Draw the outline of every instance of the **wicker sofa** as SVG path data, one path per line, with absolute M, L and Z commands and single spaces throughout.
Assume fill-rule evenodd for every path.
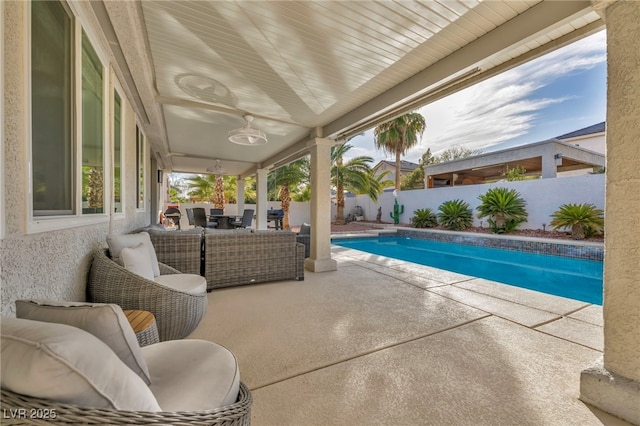
M 295 233 L 287 231 L 259 231 L 247 229 L 225 230 L 156 231 L 144 229 L 148 231 L 159 261 L 184 273 L 199 273 L 206 278 L 208 291 L 218 288 L 280 280 L 304 280 L 305 244 L 301 244 Z

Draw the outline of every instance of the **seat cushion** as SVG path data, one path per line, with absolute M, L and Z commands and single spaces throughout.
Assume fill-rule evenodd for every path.
M 126 247 L 121 250 L 121 256 L 124 267 L 128 270 L 148 280 L 154 280 L 154 273 L 147 247 L 142 243 L 140 243 L 134 247 Z
M 201 294 L 206 292 L 206 279 L 200 275 L 192 274 L 168 274 L 155 277 L 154 281 L 165 286 L 181 292 L 196 295 Z
M 120 306 L 113 304 L 100 304 L 77 302 L 59 302 L 39 300 L 18 300 L 16 304 L 16 317 L 25 319 L 64 324 L 79 328 L 93 335 L 109 346 L 114 353 L 132 370 L 141 377 L 146 384 L 150 384 L 150 378 L 147 366 L 140 349 L 136 336 Z
M 162 411 L 150 389 L 139 376 L 124 364 L 106 344 L 88 332 L 68 325 L 15 318 L 3 317 L 1 323 L 1 387 L 19 394 L 87 407 L 108 409 L 138 411 Z
M 218 344 L 206 341 L 185 339 L 168 341 L 146 346 L 141 349 L 148 365 L 152 381 L 151 390 L 164 411 L 194 411 L 214 409 L 233 403 L 237 400 L 240 378 L 237 361 L 234 355 L 226 348 Z
M 147 248 L 150 258 L 153 270 L 154 276 L 159 276 L 160 274 L 157 257 L 149 236 L 148 232 L 141 232 L 136 234 L 111 234 L 107 236 L 107 243 L 109 247 L 111 258 L 117 263 L 124 266 L 121 256 L 121 252 L 123 248 L 127 247 L 131 248 L 136 246 L 142 242 Z

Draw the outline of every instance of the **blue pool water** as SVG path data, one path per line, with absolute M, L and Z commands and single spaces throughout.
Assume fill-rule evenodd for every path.
M 336 245 L 355 249 L 375 254 L 425 265 L 551 294 L 595 304 L 602 305 L 603 279 L 603 262 L 547 255 L 448 243 L 403 237 L 386 237 L 373 238 L 339 239 L 331 242 Z

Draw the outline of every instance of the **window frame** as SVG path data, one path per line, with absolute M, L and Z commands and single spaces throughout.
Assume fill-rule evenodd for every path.
M 70 16 L 73 30 L 72 75 L 73 90 L 71 107 L 73 135 L 70 143 L 73 156 L 72 171 L 74 178 L 71 190 L 74 197 L 72 214 L 34 215 L 33 204 L 33 174 L 32 107 L 32 80 L 31 47 L 32 15 L 31 2 L 25 4 L 24 24 L 25 32 L 25 67 L 28 71 L 25 83 L 25 91 L 27 102 L 25 126 L 27 143 L 26 156 L 27 166 L 26 171 L 28 184 L 26 201 L 27 205 L 26 226 L 26 234 L 50 231 L 109 222 L 112 194 L 111 173 L 103 173 L 104 213 L 82 214 L 82 37 L 83 31 L 98 57 L 103 68 L 103 80 L 102 87 L 104 104 L 102 113 L 103 127 L 103 157 L 105 170 L 111 170 L 111 133 L 109 123 L 111 104 L 109 94 L 110 80 L 111 82 L 109 60 L 94 30 L 82 25 L 82 15 L 72 3 L 58 1 Z
M 112 183 L 110 193 L 112 203 L 109 211 L 111 212 L 114 219 L 119 220 L 126 218 L 126 187 L 124 184 L 124 180 L 126 169 L 126 130 L 126 115 L 125 113 L 126 99 L 123 95 L 124 91 L 112 68 L 110 74 L 110 121 L 109 125 L 111 130 L 110 148 L 111 160 L 111 169 Z M 120 174 L 121 178 L 120 185 L 120 201 L 121 211 L 117 212 L 113 211 L 115 204 L 115 139 L 116 135 L 115 130 L 115 96 L 116 92 L 120 98 Z
M 147 211 L 146 207 L 147 205 L 146 198 L 147 190 L 146 192 L 147 172 L 147 150 L 146 135 L 142 129 L 142 126 L 138 123 L 136 123 L 136 202 L 136 212 L 141 213 Z M 140 174 L 142 172 L 142 180 Z

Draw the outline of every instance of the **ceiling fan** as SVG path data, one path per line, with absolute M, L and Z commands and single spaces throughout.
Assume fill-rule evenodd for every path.
M 215 165 L 206 169 L 207 172 L 217 175 L 225 174 L 226 173 L 226 169 L 225 168 L 221 166 L 220 161 L 221 160 L 217 159 Z
M 265 133 L 258 129 L 250 127 L 254 117 L 250 115 L 245 115 L 244 117 L 247 122 L 247 126 L 229 131 L 229 141 L 241 145 L 255 146 L 262 145 L 267 143 L 267 138 Z

